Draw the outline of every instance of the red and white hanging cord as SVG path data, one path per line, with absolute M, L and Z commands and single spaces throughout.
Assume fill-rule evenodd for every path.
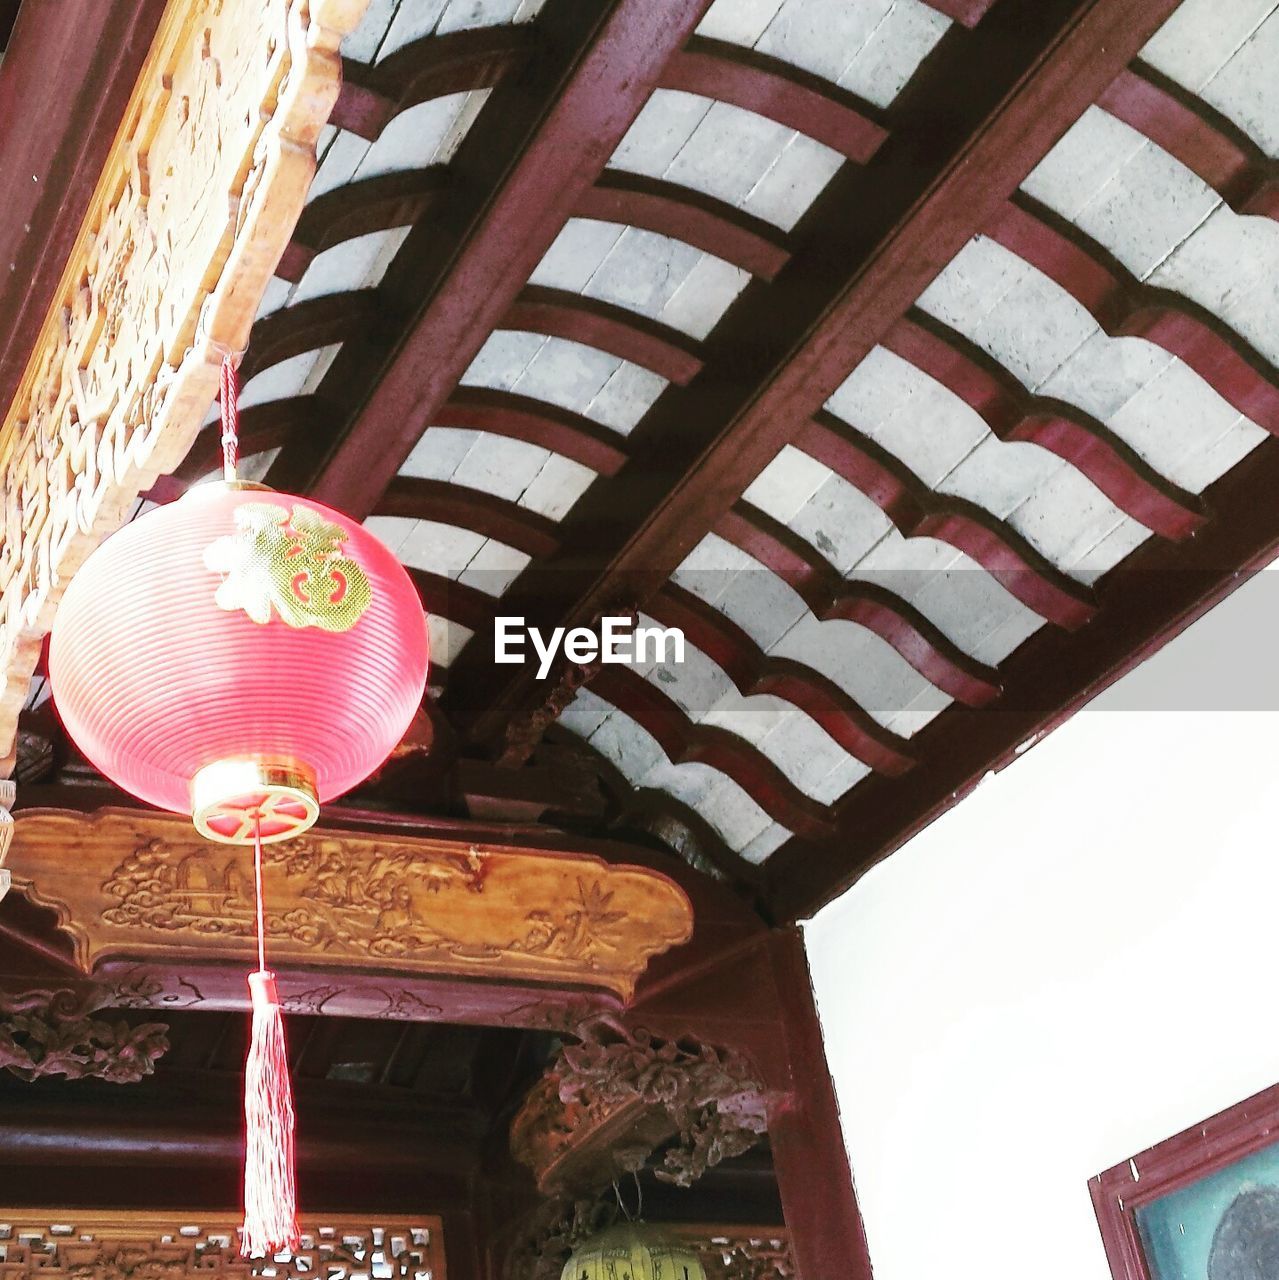
M 221 441 L 223 457 L 224 480 L 230 483 L 237 479 L 238 450 L 238 376 L 230 356 L 225 356 L 220 369 Z
M 274 974 L 266 967 L 262 840 L 260 815 L 254 815 L 254 859 L 258 969 L 248 977 L 253 1019 L 245 1075 L 246 1148 L 244 1189 L 245 1213 L 241 1247 L 243 1256 L 271 1256 L 285 1249 L 294 1251 L 300 1240 L 296 1216 L 295 1119 L 282 1014 Z
M 283 1251 L 295 1252 L 301 1240 L 296 1216 L 295 1117 L 283 1020 L 274 973 L 266 967 L 266 925 L 260 809 L 253 816 L 253 849 L 258 969 L 247 977 L 252 1009 L 251 1033 L 245 1068 L 245 1108 L 244 1222 L 241 1234 L 241 1254 L 247 1257 L 271 1257 Z M 224 358 L 220 372 L 221 414 L 224 479 L 231 484 L 237 480 L 238 446 L 238 378 L 230 356 Z

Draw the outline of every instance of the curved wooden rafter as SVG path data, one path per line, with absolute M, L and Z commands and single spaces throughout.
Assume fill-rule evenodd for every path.
M 463 485 L 438 480 L 399 475 L 392 482 L 377 505 L 374 514 L 432 521 L 465 529 L 507 545 L 535 558 L 551 555 L 559 546 L 559 532 L 554 522 L 509 500 Z
M 879 114 L 874 107 L 821 77 L 802 70 L 789 63 L 731 43 L 695 36 L 668 62 L 660 83 L 663 88 L 690 93 L 739 107 L 797 131 L 833 149 L 858 164 L 868 164 L 888 136 L 888 130 L 874 117 Z
M 619 306 L 567 291 L 539 286 L 525 286 L 508 310 L 499 327 L 543 334 L 578 342 L 641 366 L 678 385 L 686 385 L 703 368 L 698 343 L 681 332 Z
M 647 607 L 647 612 L 665 626 L 680 627 L 688 640 L 720 666 L 743 696 L 766 694 L 781 698 L 806 713 L 848 753 L 877 772 L 899 777 L 916 763 L 905 740 L 883 727 L 834 681 L 801 662 L 765 653 L 752 637 L 724 614 L 682 587 L 669 582 Z
M 648 230 L 688 244 L 764 279 L 772 279 L 791 257 L 783 236 L 775 227 L 731 205 L 672 182 L 611 170 L 583 195 L 573 215 Z M 413 225 L 430 214 L 449 189 L 454 176 L 447 165 L 432 165 L 424 168 L 396 171 L 342 185 L 319 196 L 307 206 L 276 271 L 277 278 L 298 282 L 316 255 L 358 236 Z
M 772 280 L 791 257 L 785 236 L 774 226 L 730 204 L 671 181 L 610 169 L 579 200 L 575 216 L 623 224 L 651 231 L 688 244 L 766 280 Z
M 672 182 L 610 169 L 581 198 L 574 216 L 636 227 L 679 240 L 764 279 L 772 279 L 791 257 L 784 237 L 775 227 L 733 206 Z M 447 165 L 433 165 L 418 169 L 397 171 L 341 185 L 309 203 L 274 274 L 293 283 L 299 281 L 315 256 L 343 242 L 362 235 L 415 224 L 431 212 L 450 189 L 453 174 Z
M 806 795 L 769 758 L 742 737 L 718 726 L 694 723 L 662 689 L 625 665 L 603 665 L 588 684 L 592 692 L 630 717 L 655 739 L 672 764 L 697 762 L 713 767 L 741 787 L 771 818 L 795 832 L 817 840 L 829 834 L 834 817 L 832 809 Z
M 967 28 L 974 28 L 993 6 L 997 0 L 923 0 L 929 7 Z
M 496 600 L 477 588 L 440 574 L 405 565 L 405 569 L 417 589 L 427 613 L 442 616 L 475 632 L 491 629 L 496 612 Z
M 1279 163 L 1266 154 L 1249 135 L 1213 107 L 1140 60 L 1121 73 L 1098 101 L 1098 106 L 1140 132 L 1211 186 L 1236 213 L 1279 219 Z
M 627 459 L 623 438 L 613 431 L 583 416 L 541 400 L 498 389 L 473 386 L 460 386 L 435 416 L 433 425 L 481 431 L 531 444 L 561 455 L 606 476 L 615 476 Z
M 925 486 L 905 465 L 852 426 L 824 410 L 802 427 L 793 444 L 835 472 L 876 503 L 903 537 L 926 536 L 948 544 L 976 561 L 1017 599 L 1052 624 L 1073 630 L 1090 620 L 1097 610 L 1092 591 L 1055 567 L 1011 527 L 975 503 L 955 496 L 939 494 Z
M 890 591 L 875 584 L 845 579 L 800 536 L 741 500 L 714 526 L 717 534 L 762 563 L 795 590 L 813 614 L 822 621 L 839 619 L 854 622 L 877 634 L 928 681 L 957 700 L 969 706 L 984 706 L 1000 693 L 999 673 L 969 657 L 920 612 Z
M 1047 275 L 1085 307 L 1107 335 L 1141 337 L 1183 361 L 1225 400 L 1268 432 L 1279 435 L 1279 371 L 1220 319 L 1184 295 L 1138 282 L 1122 264 L 1083 232 L 1020 191 L 1004 204 L 985 228 L 985 234 Z
M 266 369 L 303 353 L 347 341 L 358 336 L 376 323 L 380 313 L 377 292 L 371 288 L 321 296 L 278 310 L 255 322 L 251 332 L 249 348 L 238 371 L 244 384 Z
M 1094 483 L 1119 509 L 1162 536 L 1177 541 L 1192 535 L 1208 517 L 1200 498 L 1168 480 L 1103 423 L 1062 399 L 1029 393 L 1015 376 L 959 332 L 915 309 L 890 329 L 882 345 L 935 379 L 976 411 L 999 441 L 1033 443 L 1064 459 Z
M 412 225 L 430 213 L 448 189 L 452 177 L 446 165 L 434 165 L 420 169 L 395 171 L 346 184 L 324 193 L 307 205 L 274 275 L 292 282 L 300 281 L 314 257 L 338 244 L 363 235 Z
M 342 91 L 330 117 L 331 124 L 373 142 L 395 115 L 423 102 L 455 93 L 492 88 L 525 65 L 536 50 L 536 33 L 533 24 L 502 24 L 421 37 L 373 65 L 343 59 Z

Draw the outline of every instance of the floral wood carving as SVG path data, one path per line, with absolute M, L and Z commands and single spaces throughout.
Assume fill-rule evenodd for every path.
M 245 1280 L 264 1273 L 286 1280 L 323 1276 L 328 1280 L 354 1280 L 371 1275 L 442 1280 L 445 1274 L 441 1223 L 437 1217 L 354 1219 L 347 1215 L 303 1218 L 301 1244 L 295 1254 L 251 1261 L 240 1257 L 238 1235 L 241 1220 L 224 1213 L 190 1215 L 50 1209 L 0 1209 L 0 1270 L 7 1280 L 62 1280 L 71 1277 L 121 1275 L 137 1280 L 220 1280 Z
M 646 868 L 617 866 L 583 855 L 313 829 L 298 839 L 266 847 L 264 863 L 272 952 L 278 965 L 332 972 L 368 971 L 439 976 L 493 977 L 601 988 L 627 999 L 649 958 L 691 936 L 692 907 L 674 882 Z M 36 901 L 57 911 L 60 925 L 75 940 L 78 963 L 89 973 L 100 959 L 245 960 L 255 955 L 252 867 L 245 850 L 204 841 L 183 818 L 144 811 L 104 809 L 93 815 L 27 809 L 18 816 L 10 859 L 14 880 Z
M 122 1021 L 109 1021 L 91 1016 L 106 998 L 104 993 L 67 990 L 37 991 L 18 996 L 0 994 L 0 1065 L 27 1082 L 54 1075 L 75 1079 L 94 1077 L 113 1083 L 134 1083 L 153 1072 L 155 1061 L 169 1049 L 166 1024 L 150 1023 L 134 1026 Z
M 315 166 L 315 144 L 340 89 L 339 43 L 362 15 L 368 0 L 170 0 L 0 435 L 0 479 L 6 499 L 0 545 L 0 756 L 9 751 L 27 686 L 62 588 L 99 539 L 120 523 L 138 493 L 182 460 L 215 396 L 221 357 L 243 350 L 256 309 L 303 206 Z
M 736 1226 L 722 1227 L 677 1227 L 671 1232 L 696 1248 L 703 1262 L 708 1280 L 792 1280 L 797 1274 L 787 1232 L 781 1228 L 753 1230 Z
M 678 1141 L 666 1151 L 656 1177 L 686 1188 L 709 1168 L 752 1147 L 767 1129 L 767 1095 L 753 1068 L 740 1054 L 691 1039 L 663 1040 L 641 1029 L 633 1032 L 611 1020 L 601 1019 L 582 1029 L 578 1043 L 567 1043 L 512 1122 L 512 1150 L 515 1157 L 533 1170 L 542 1194 L 592 1193 L 623 1172 L 638 1172 L 655 1149 L 674 1136 Z

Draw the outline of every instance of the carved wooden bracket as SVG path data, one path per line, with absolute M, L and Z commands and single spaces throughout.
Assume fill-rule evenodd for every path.
M 341 88 L 340 39 L 359 21 L 368 0 L 169 0 L 27 368 L 0 430 L 0 485 L 5 496 L 0 553 L 0 755 L 10 754 L 19 710 L 59 596 L 71 575 L 99 540 L 121 522 L 139 492 L 182 460 L 215 396 L 220 359 L 243 350 L 256 309 L 302 209 L 315 166 L 315 143 Z
M 512 980 L 608 990 L 627 1000 L 650 956 L 688 940 L 692 929 L 692 906 L 674 882 L 647 868 L 615 866 L 587 855 L 455 843 L 436 839 L 380 836 L 315 828 L 301 838 L 266 847 L 264 868 L 269 946 L 274 963 L 324 974 L 371 973 Z M 103 809 L 92 815 L 31 809 L 18 814 L 9 861 L 14 880 L 33 900 L 58 912 L 59 925 L 75 942 L 77 963 L 88 973 L 106 959 L 187 963 L 226 958 L 249 963 L 255 956 L 251 853 L 243 849 L 205 841 L 184 818 L 139 810 Z
M 624 1172 L 638 1172 L 655 1149 L 677 1134 L 681 1142 L 666 1153 L 657 1177 L 684 1187 L 690 1185 L 709 1167 L 749 1149 L 767 1129 L 767 1095 L 757 1073 L 740 1054 L 700 1043 L 695 1039 L 663 1040 L 642 1030 L 631 1031 L 610 1020 L 599 1019 L 582 1030 L 579 1043 L 565 1045 L 512 1122 L 511 1140 L 513 1156 L 532 1169 L 543 1195 L 592 1194 Z
M 0 994 L 0 1065 L 26 1081 L 57 1075 L 72 1079 L 95 1077 L 114 1083 L 133 1083 L 152 1073 L 155 1061 L 169 1049 L 166 1024 L 152 1023 L 132 1026 L 122 1021 L 111 1022 L 90 1016 L 108 1000 L 106 992 L 64 989 L 53 991 L 33 991 L 17 997 Z
M 121 1275 L 138 1280 L 171 1280 L 189 1277 L 205 1280 L 245 1280 L 265 1272 L 283 1279 L 323 1276 L 338 1280 L 353 1280 L 373 1274 L 397 1277 L 440 1277 L 445 1274 L 441 1219 L 430 1215 L 357 1219 L 348 1214 L 303 1217 L 302 1242 L 295 1254 L 253 1261 L 240 1258 L 238 1236 L 241 1220 L 223 1211 L 178 1213 L 0 1208 L 0 1269 L 9 1280 L 61 1280 L 65 1277 Z

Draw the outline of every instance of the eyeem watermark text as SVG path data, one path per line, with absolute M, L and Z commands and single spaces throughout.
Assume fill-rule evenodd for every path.
M 495 619 L 494 662 L 501 664 L 517 664 L 526 661 L 526 641 L 530 643 L 538 662 L 537 678 L 545 679 L 561 649 L 569 661 L 576 663 L 616 663 L 637 665 L 651 661 L 659 663 L 683 663 L 685 650 L 685 636 L 679 628 L 637 626 L 630 616 L 604 616 L 598 633 L 589 627 L 555 627 L 547 638 L 537 627 L 528 626 L 524 618 L 515 616 L 500 616 Z

